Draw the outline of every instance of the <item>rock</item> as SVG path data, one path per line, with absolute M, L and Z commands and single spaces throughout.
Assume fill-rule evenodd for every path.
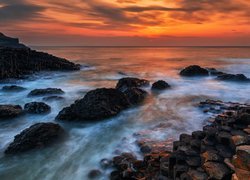
M 46 113 L 50 112 L 51 108 L 50 106 L 42 102 L 33 102 L 25 104 L 24 109 L 26 112 L 34 114 L 39 114 Z
M 218 162 L 222 162 L 223 160 L 223 159 L 216 151 L 212 150 L 209 150 L 201 154 L 201 157 L 204 163 L 205 162 L 211 161 Z
M 218 81 L 219 80 L 225 81 L 229 81 L 244 82 L 250 82 L 250 79 L 245 76 L 246 75 L 240 74 L 224 74 L 217 76 Z
M 200 67 L 201 66 L 195 65 L 191 65 L 193 66 L 189 66 L 183 69 L 180 73 L 181 76 L 189 76 L 187 77 L 196 76 L 208 76 L 209 74 L 208 70 L 205 69 Z
M 219 180 L 224 179 L 230 179 L 231 175 L 231 172 L 229 168 L 224 164 L 216 162 L 207 162 L 203 164 L 203 168 L 204 168 L 206 172 L 209 176 L 210 179 L 215 179 Z
M 13 92 L 17 92 L 25 90 L 26 88 L 19 86 L 15 85 L 11 85 L 9 86 L 5 86 L 1 89 L 4 91 Z
M 15 117 L 19 116 L 23 111 L 22 112 L 22 107 L 18 105 L 0 105 L 0 119 L 14 118 Z
M 47 96 L 49 97 L 44 97 L 43 100 L 46 101 L 57 101 L 64 100 L 64 97 L 60 96 Z
M 30 150 L 47 147 L 48 146 L 55 142 L 56 142 L 64 137 L 65 137 L 65 132 L 61 126 L 57 124 L 51 123 L 37 123 L 24 130 L 19 134 L 15 136 L 14 140 L 8 147 L 5 151 L 6 154 L 16 154 L 25 152 Z
M 236 150 L 236 156 L 234 156 L 233 160 L 233 164 L 235 167 L 236 168 L 248 171 L 250 171 L 250 145 L 241 145 L 243 146 L 238 146 Z
M 35 72 L 44 71 L 54 71 L 71 70 L 69 71 L 76 70 L 80 70 L 80 65 L 72 63 L 65 59 L 56 57 L 46 53 L 40 52 L 35 51 L 28 48 L 19 48 L 1 47 L 0 50 L 1 57 L 0 58 L 0 79 L 11 78 L 20 78 L 24 76 L 24 75 L 31 74 Z
M 24 45 L 19 43 L 19 39 L 17 38 L 13 38 L 5 36 L 3 33 L 0 33 L 0 47 L 4 47 L 15 48 L 17 49 L 18 48 L 24 49 L 22 48 L 28 48 Z
M 189 180 L 207 180 L 208 178 L 207 174 L 206 173 L 195 170 L 190 169 L 187 173 L 187 176 L 188 174 L 189 178 L 192 178 Z
M 44 89 L 36 89 L 31 91 L 28 95 L 29 96 L 38 96 L 51 95 L 60 94 L 64 94 L 64 91 L 62 89 L 56 88 L 48 88 Z
M 63 120 L 76 120 L 81 121 L 94 120 L 98 120 L 108 118 L 116 115 L 122 111 L 130 106 L 130 104 L 125 94 L 116 89 L 112 89 L 102 88 L 100 89 L 92 90 L 85 95 L 83 99 L 78 100 L 69 107 L 64 108 L 62 111 L 60 111 L 56 118 L 56 119 Z
M 250 175 L 250 171 L 245 170 L 236 168 L 235 171 L 237 176 L 236 177 L 237 179 L 235 180 L 249 180 Z
M 100 170 L 96 169 L 92 170 L 88 173 L 88 178 L 93 179 L 95 179 L 101 176 L 102 172 Z
M 112 160 L 106 159 L 102 159 L 100 162 L 101 167 L 105 169 L 111 167 L 112 165 Z
M 232 136 L 231 139 L 231 141 L 234 149 L 236 146 L 247 144 L 249 140 L 250 139 L 246 136 L 236 135 L 234 136 Z
M 246 113 L 241 113 L 243 114 L 240 114 L 237 120 L 237 123 L 246 125 L 250 125 L 250 114 Z
M 164 90 L 171 87 L 170 86 L 167 82 L 166 82 L 162 80 L 160 80 L 158 81 L 154 83 L 153 82 L 152 89 L 153 90 Z
M 136 105 L 142 103 L 144 101 L 148 94 L 147 92 L 141 89 L 137 88 L 128 88 L 128 89 L 124 91 L 124 93 L 128 99 L 131 104 Z
M 188 158 L 187 156 L 186 162 L 189 166 L 193 167 L 197 167 L 201 165 L 201 158 L 198 156 L 189 156 Z
M 192 133 L 192 137 L 195 139 L 202 140 L 205 136 L 206 135 L 205 132 L 201 131 L 195 131 L 193 132 Z
M 117 89 L 121 91 L 125 91 L 128 88 L 138 87 L 149 86 L 149 81 L 144 79 L 133 78 L 131 77 L 126 77 L 128 78 L 123 78 L 119 80 L 116 86 L 116 90 Z
M 214 68 L 207 68 L 208 72 L 209 70 L 210 75 L 215 75 L 216 76 L 226 74 L 222 72 L 217 70 Z

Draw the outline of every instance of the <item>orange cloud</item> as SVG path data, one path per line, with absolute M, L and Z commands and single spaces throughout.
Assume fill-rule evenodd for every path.
M 232 38 L 245 36 L 250 37 L 250 1 L 242 0 L 204 0 L 200 1 L 194 0 L 103 0 L 70 0 L 66 1 L 48 0 L 0 0 L 0 25 L 3 32 L 19 36 L 27 37 L 36 35 L 47 36 L 49 39 L 56 35 L 64 37 L 67 36 L 76 36 L 84 38 L 89 37 L 137 37 L 144 38 L 179 37 L 198 37 L 202 38 L 213 37 L 223 37 Z

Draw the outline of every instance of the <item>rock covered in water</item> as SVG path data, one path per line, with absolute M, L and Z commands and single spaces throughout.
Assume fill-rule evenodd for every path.
M 229 81 L 244 82 L 250 82 L 250 79 L 248 78 L 243 74 L 225 74 L 227 73 L 217 76 L 218 81 L 219 80 L 225 81 Z
M 19 134 L 15 136 L 14 140 L 8 147 L 5 151 L 5 154 L 16 154 L 25 152 L 30 150 L 43 148 L 48 146 L 64 138 L 65 136 L 65 132 L 61 126 L 57 124 L 51 123 L 37 123 L 24 130 Z
M 76 101 L 69 107 L 64 108 L 62 111 L 60 111 L 56 118 L 56 119 L 63 120 L 76 120 L 81 121 L 94 120 L 98 120 L 108 118 L 116 115 L 122 111 L 130 106 L 130 104 L 125 94 L 120 91 L 116 89 L 101 88 L 99 89 L 93 90 L 88 92 L 82 99 Z
M 191 65 L 193 66 L 189 66 L 185 68 L 182 71 L 181 69 L 180 75 L 183 76 L 189 76 L 187 77 L 196 76 L 208 76 L 209 74 L 208 70 L 201 67 L 197 65 Z
M 26 104 L 25 103 L 24 109 L 26 112 L 34 114 L 38 114 L 47 113 L 51 111 L 51 107 L 48 105 L 42 102 L 31 102 Z
M 56 88 L 48 88 L 44 89 L 35 89 L 31 91 L 28 95 L 29 96 L 38 96 L 51 95 L 60 94 L 64 94 L 64 91 L 62 89 Z
M 138 87 L 149 86 L 149 84 L 150 84 L 148 80 L 135 78 L 129 77 L 125 77 L 127 78 L 123 78 L 119 80 L 116 86 L 116 90 L 117 89 L 121 91 L 124 91 L 129 88 L 137 87 L 138 89 Z
M 64 97 L 60 96 L 59 96 L 53 95 L 55 96 L 51 96 L 45 97 L 42 99 L 45 101 L 57 101 L 64 100 Z
M 207 68 L 207 70 L 208 70 L 210 75 L 216 76 L 225 74 L 225 73 L 214 68 Z
M 21 106 L 19 105 L 0 105 L 0 119 L 13 118 L 19 116 L 21 114 L 22 114 L 23 111 Z
M 124 91 L 124 93 L 128 99 L 131 104 L 136 105 L 142 103 L 144 101 L 148 94 L 147 92 L 141 89 L 137 88 L 128 88 L 128 89 Z
M 170 88 L 170 85 L 166 82 L 162 80 L 160 80 L 158 81 L 154 83 L 153 82 L 152 89 L 153 90 L 164 90 Z
M 13 78 L 20 78 L 25 75 L 40 71 L 49 71 L 76 70 L 80 70 L 80 65 L 76 64 L 73 63 L 65 59 L 56 57 L 52 55 L 46 53 L 40 52 L 35 51 L 28 48 L 18 48 L 4 47 L 0 47 L 0 79 Z
M 15 85 L 11 85 L 9 86 L 3 86 L 2 90 L 5 91 L 10 91 L 8 92 L 16 91 L 14 92 L 22 91 L 26 90 L 26 88 L 19 86 Z
M 91 179 L 95 179 L 101 176 L 102 172 L 101 171 L 97 169 L 95 169 L 91 170 L 88 174 L 88 178 Z

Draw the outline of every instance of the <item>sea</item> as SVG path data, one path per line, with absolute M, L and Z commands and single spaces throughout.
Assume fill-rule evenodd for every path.
M 13 84 L 25 87 L 26 91 L 18 92 L 5 92 L 0 90 L 0 104 L 18 104 L 22 106 L 26 103 L 36 101 L 43 101 L 42 97 L 28 97 L 27 94 L 32 90 L 38 88 L 60 88 L 65 91 L 63 100 L 47 102 L 52 108 L 51 113 L 44 115 L 33 115 L 27 114 L 14 119 L 1 121 L 0 126 L 0 180 L 88 180 L 88 173 L 95 168 L 103 171 L 100 180 L 109 179 L 109 174 L 113 169 L 102 169 L 99 162 L 104 158 L 110 159 L 122 152 L 130 152 L 134 154 L 140 159 L 142 156 L 136 142 L 139 134 L 144 131 L 144 136 L 153 141 L 167 141 L 171 144 L 182 133 L 190 133 L 196 130 L 201 130 L 212 114 L 205 113 L 198 106 L 199 102 L 208 99 L 219 100 L 229 102 L 250 103 L 250 83 L 217 81 L 215 76 L 187 78 L 179 75 L 180 70 L 187 66 L 196 64 L 208 68 L 215 68 L 226 73 L 243 74 L 250 78 L 250 47 L 39 47 L 31 48 L 65 58 L 82 65 L 81 70 L 72 72 L 40 72 L 21 80 L 11 80 L 0 83 L 0 89 L 4 86 Z M 105 120 L 81 122 L 68 122 L 56 121 L 55 117 L 61 109 L 71 104 L 76 100 L 82 98 L 88 91 L 98 88 L 114 88 L 118 80 L 125 77 L 134 77 L 146 79 L 152 83 L 158 80 L 163 80 L 172 85 L 170 89 L 157 93 L 152 92 L 150 87 L 144 88 L 149 94 L 143 104 L 123 111 L 119 115 Z M 63 143 L 43 149 L 9 157 L 4 155 L 4 151 L 13 140 L 15 135 L 19 134 L 21 131 L 38 122 L 52 122 L 60 124 L 67 132 L 69 136 Z

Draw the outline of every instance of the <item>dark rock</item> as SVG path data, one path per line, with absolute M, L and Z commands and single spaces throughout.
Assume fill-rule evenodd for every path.
M 116 115 L 122 111 L 130 106 L 130 104 L 127 98 L 123 93 L 118 90 L 114 89 L 101 88 L 101 89 L 92 90 L 85 95 L 83 99 L 78 100 L 73 104 L 69 107 L 64 108 L 62 111 L 61 110 L 56 118 L 56 119 L 63 120 L 76 120 L 80 121 L 93 120 L 98 120 L 108 118 Z
M 228 81 L 245 82 L 250 82 L 250 79 L 245 76 L 246 75 L 240 74 L 224 74 L 217 76 L 218 81 L 219 80 Z
M 224 145 L 229 146 L 231 142 L 231 136 L 233 136 L 229 133 L 224 131 L 222 131 L 218 133 L 217 136 L 217 140 L 220 144 Z
M 208 68 L 207 70 L 209 71 L 210 75 L 215 75 L 216 76 L 226 74 L 223 72 L 219 71 L 214 68 Z
M 112 165 L 112 160 L 106 159 L 102 159 L 100 162 L 101 167 L 105 169 L 111 167 Z
M 57 101 L 64 100 L 64 97 L 60 96 L 47 96 L 49 97 L 44 97 L 43 100 L 46 101 L 55 101 L 53 100 Z
M 234 150 L 229 147 L 231 146 L 225 146 L 221 144 L 217 144 L 216 147 L 217 152 L 218 150 L 219 155 L 225 158 L 231 158 L 233 156 L 234 152 Z
M 250 125 L 250 114 L 246 113 L 241 113 L 243 114 L 240 114 L 237 120 L 237 124 L 238 123 L 246 125 Z
M 189 166 L 193 167 L 197 167 L 201 165 L 201 158 L 198 156 L 189 156 L 188 158 L 187 156 L 186 162 Z
M 101 176 L 102 172 L 100 170 L 96 169 L 92 170 L 88 173 L 88 178 L 93 179 L 95 179 Z
M 13 85 L 9 85 L 11 86 L 5 86 L 1 89 L 4 91 L 13 92 L 17 92 L 25 90 L 26 88 L 19 86 Z
M 213 150 L 209 150 L 205 152 L 201 154 L 201 155 L 203 162 L 213 161 L 218 162 L 222 162 L 223 160 L 223 158 L 219 155 L 218 154 L 216 151 Z
M 164 90 L 171 87 L 170 86 L 167 82 L 166 82 L 162 80 L 160 80 L 158 81 L 154 83 L 153 82 L 152 89 L 153 90 Z
M 192 133 L 192 137 L 195 139 L 197 139 L 202 140 L 205 136 L 206 135 L 205 132 L 201 131 L 195 131 Z
M 0 33 L 0 47 L 4 47 L 15 48 L 17 49 L 18 48 L 24 49 L 22 48 L 28 48 L 24 45 L 19 43 L 19 39 L 17 38 L 13 38 L 5 36 L 3 33 Z
M 145 99 L 148 94 L 147 92 L 141 89 L 137 88 L 128 88 L 128 89 L 124 91 L 124 93 L 128 99 L 131 104 L 136 105 L 142 103 Z
M 145 144 L 146 145 L 142 145 L 140 148 L 140 151 L 145 154 L 148 153 L 150 153 L 152 149 L 151 148 L 151 147 Z
M 57 124 L 51 123 L 37 123 L 24 130 L 19 134 L 15 136 L 14 140 L 8 147 L 5 151 L 6 154 L 16 154 L 24 152 L 35 149 L 42 148 L 46 147 L 55 142 L 65 137 L 65 132 L 61 126 Z
M 0 105 L 0 119 L 11 118 L 13 118 L 19 116 L 23 111 L 22 112 L 22 107 L 18 105 Z
M 231 177 L 231 172 L 230 170 L 225 164 L 216 162 L 206 162 L 205 164 L 204 162 L 203 168 L 204 168 L 206 172 L 209 176 L 210 179 L 218 179 L 216 180 L 226 179 Z
M 128 78 L 123 78 L 119 80 L 116 86 L 116 90 L 117 89 L 121 91 L 125 91 L 128 88 L 138 87 L 149 86 L 149 81 L 144 79 L 133 78 L 131 77 L 126 77 Z
M 75 64 L 65 59 L 56 57 L 46 53 L 40 52 L 35 51 L 28 48 L 10 48 L 6 47 L 8 48 L 0 48 L 0 55 L 1 53 L 0 60 L 0 79 L 11 78 L 19 78 L 25 75 L 40 71 L 44 71 L 73 70 L 80 70 L 80 65 Z
M 181 76 L 187 76 L 191 77 L 192 76 L 208 76 L 209 74 L 208 70 L 205 69 L 200 67 L 201 66 L 195 65 L 191 65 L 193 66 L 189 66 L 182 70 L 180 73 Z
M 34 114 L 39 114 L 46 113 L 50 112 L 51 108 L 50 106 L 42 102 L 33 102 L 25 104 L 24 109 L 26 112 Z
M 28 95 L 29 96 L 38 96 L 51 95 L 60 94 L 64 94 L 64 91 L 62 89 L 56 88 L 48 88 L 44 89 L 35 89 L 31 91 Z
M 190 169 L 187 173 L 188 176 L 190 180 L 207 180 L 208 178 L 207 174 L 206 173 L 195 170 Z
M 189 144 L 192 139 L 192 136 L 187 134 L 181 134 L 180 137 L 180 141 L 186 143 L 184 144 Z

